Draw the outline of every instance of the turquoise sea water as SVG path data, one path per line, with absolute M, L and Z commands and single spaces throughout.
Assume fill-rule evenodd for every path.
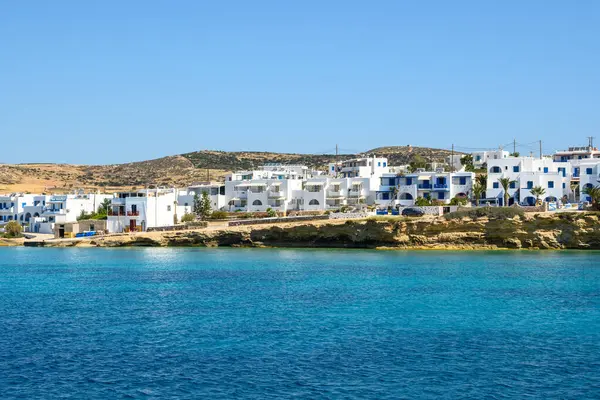
M 382 398 L 598 398 L 600 394 L 600 252 L 391 252 L 356 250 L 192 249 L 58 249 L 0 248 L 0 398 L 63 398 L 86 399 L 131 398 Z

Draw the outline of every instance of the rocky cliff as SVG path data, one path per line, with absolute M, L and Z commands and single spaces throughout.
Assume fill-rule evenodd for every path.
M 377 218 L 362 220 L 334 221 L 265 226 L 239 227 L 217 230 L 206 230 L 171 232 L 160 232 L 131 235 L 123 235 L 79 241 L 63 241 L 46 244 L 58 246 L 91 246 L 108 247 L 131 246 L 236 246 L 259 247 L 265 246 L 284 247 L 317 247 L 450 249 L 600 249 L 600 225 L 598 213 L 564 213 L 560 214 L 535 214 L 522 217 L 490 219 L 486 217 L 474 219 L 447 220 L 443 218 L 425 219 L 390 218 Z

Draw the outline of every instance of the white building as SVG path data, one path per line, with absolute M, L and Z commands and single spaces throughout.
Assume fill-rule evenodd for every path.
M 586 158 L 588 159 L 572 160 L 568 162 L 570 166 L 572 174 L 571 177 L 571 181 L 579 183 L 579 191 L 580 195 L 577 200 L 587 201 L 591 201 L 591 198 L 583 192 L 586 188 L 590 188 L 600 186 L 600 158 Z
M 556 163 L 550 158 L 516 157 L 509 157 L 504 159 L 499 159 L 488 162 L 488 173 L 486 193 L 488 198 L 497 198 L 499 204 L 503 204 L 504 191 L 499 181 L 500 178 L 509 178 L 511 182 L 508 193 L 510 197 L 508 206 L 516 202 L 525 205 L 534 205 L 536 198 L 531 193 L 531 189 L 540 186 L 546 191 L 541 199 L 545 201 L 556 201 L 570 193 L 570 164 Z
M 196 195 L 201 199 L 204 192 L 208 194 L 210 201 L 212 210 L 215 211 L 226 209 L 227 204 L 225 192 L 225 185 L 222 183 L 207 183 L 205 184 L 199 184 L 190 186 L 186 189 L 179 189 L 177 192 L 177 202 L 178 206 L 177 210 L 177 214 L 179 218 L 183 215 L 189 213 L 193 213 L 194 199 Z
M 0 226 L 1 226 L 10 221 L 17 221 L 23 224 L 28 223 L 33 216 L 37 217 L 41 214 L 46 201 L 49 196 L 30 194 L 15 194 L 4 195 L 0 195 Z
M 175 224 L 175 219 L 178 202 L 177 189 L 145 189 L 140 191 L 128 192 L 120 192 L 112 200 L 108 215 L 107 224 L 107 230 L 112 233 L 145 231 L 149 228 L 171 226 Z
M 75 222 L 82 212 L 89 214 L 96 212 L 105 199 L 111 199 L 113 195 L 99 194 L 93 194 L 77 193 L 79 194 L 57 195 L 53 195 L 48 198 L 39 217 L 35 217 L 35 211 L 30 220 L 30 225 L 27 230 L 32 232 L 53 234 L 55 223 L 63 224 L 64 223 Z M 28 211 L 29 215 L 32 212 Z
M 328 166 L 328 176 L 340 178 L 379 178 L 382 174 L 390 172 L 389 170 L 387 158 L 373 156 L 371 157 L 364 157 L 342 161 L 337 163 L 330 163 Z
M 596 147 L 588 146 L 582 147 L 569 147 L 568 150 L 558 151 L 553 155 L 553 160 L 556 162 L 565 162 L 574 160 L 591 159 L 600 159 L 600 151 Z
M 475 168 L 479 169 L 484 167 L 484 165 L 489 165 L 489 162 L 492 161 L 505 159 L 509 157 L 509 152 L 504 150 L 483 151 L 472 152 L 473 164 Z
M 376 202 L 380 207 L 397 206 L 409 206 L 414 205 L 416 199 L 420 197 L 438 201 L 447 204 L 455 197 L 462 198 L 469 198 L 471 194 L 475 174 L 471 172 L 447 172 L 441 169 L 435 172 L 420 170 L 414 173 L 402 175 L 390 174 L 384 174 L 381 178 L 379 189 L 377 191 Z

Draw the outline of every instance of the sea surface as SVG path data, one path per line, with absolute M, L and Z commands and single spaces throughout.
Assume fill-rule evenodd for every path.
M 600 399 L 600 252 L 482 252 L 248 249 L 62 249 L 0 248 L 0 399 L 48 399 L 61 398 L 86 399 L 139 398 L 217 399 L 324 398 L 374 399 L 423 398 L 539 398 Z

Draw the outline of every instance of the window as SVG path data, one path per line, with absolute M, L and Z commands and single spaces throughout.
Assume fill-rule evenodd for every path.
M 254 206 L 262 206 L 262 202 L 261 201 L 257 199 L 258 200 L 254 200 L 252 204 Z
M 493 187 L 494 189 L 498 189 L 499 187 L 499 182 L 493 182 Z
M 563 182 L 562 184 L 562 188 L 565 189 L 566 189 L 566 183 Z
M 586 174 L 588 175 L 592 175 L 593 173 L 593 169 L 591 168 L 586 168 Z
M 382 166 L 381 165 L 381 162 L 378 162 L 378 167 Z
M 443 200 L 445 195 L 443 192 L 438 192 L 438 199 Z
M 554 188 L 554 181 L 548 181 L 548 188 Z
M 519 171 L 519 166 L 513 166 L 513 172 L 518 173 Z
M 459 184 L 462 185 L 466 185 L 466 177 L 460 177 L 459 180 Z
M 548 173 L 549 170 L 548 167 L 544 167 L 543 170 L 544 173 Z
M 386 167 L 387 165 L 387 163 L 385 162 L 383 162 L 383 167 Z
M 527 184 L 527 189 L 532 189 L 533 187 L 533 181 L 528 181 Z
M 382 200 L 389 200 L 390 198 L 390 193 L 388 192 L 383 192 L 382 195 Z
M 318 200 L 314 199 L 312 199 L 311 201 L 310 199 L 309 205 L 319 205 L 319 204 Z
M 509 187 L 512 189 L 516 188 L 516 183 L 515 181 L 511 181 Z
M 167 205 L 167 211 L 171 211 L 171 205 Z
M 501 173 L 501 168 L 498 166 L 494 166 L 490 169 L 490 173 Z
M 412 178 L 406 178 L 406 185 L 412 185 Z

